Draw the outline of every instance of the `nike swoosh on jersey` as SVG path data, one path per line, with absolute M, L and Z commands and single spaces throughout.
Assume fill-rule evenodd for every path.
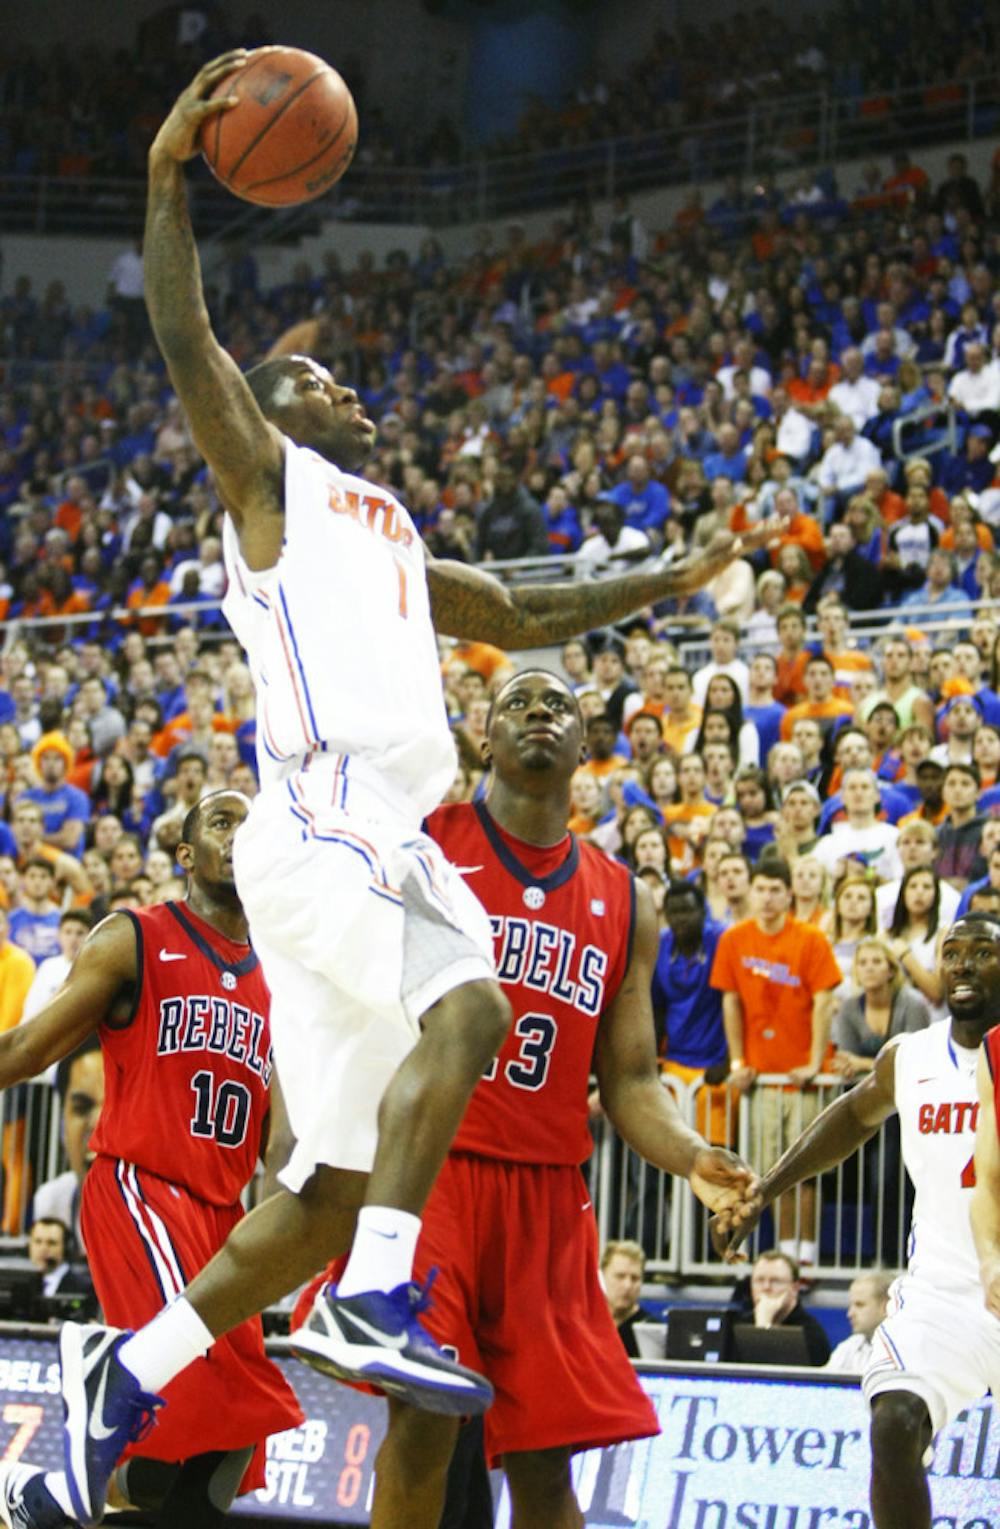
M 159 954 L 159 959 L 163 962 L 177 961 L 187 959 L 186 953 L 178 953 L 170 952 L 161 947 Z
M 483 870 L 485 866 L 479 865 L 466 867 L 460 866 L 453 867 L 459 875 L 470 875 Z
M 100 1381 L 95 1400 L 94 1410 L 88 1426 L 88 1430 L 92 1437 L 99 1442 L 103 1442 L 114 1434 L 116 1428 L 108 1428 L 103 1424 L 104 1402 L 110 1366 L 105 1365 Z

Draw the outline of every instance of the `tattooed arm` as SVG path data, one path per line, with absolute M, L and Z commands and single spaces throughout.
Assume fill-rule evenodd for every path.
M 217 83 L 242 65 L 247 55 L 238 49 L 205 66 L 178 99 L 150 147 L 148 162 L 148 199 L 144 246 L 145 294 L 151 322 L 174 387 L 190 422 L 196 445 L 213 470 L 219 492 L 238 529 L 261 514 L 273 516 L 282 509 L 283 448 L 280 433 L 266 421 L 238 367 L 213 335 L 203 294 L 198 256 L 189 215 L 183 164 L 198 151 L 198 135 L 205 120 L 228 107 L 228 98 L 206 100 Z
M 773 522 L 736 537 L 727 532 L 718 532 L 702 552 L 667 566 L 594 581 L 582 581 L 557 585 L 532 585 L 510 588 L 477 569 L 462 564 L 428 558 L 427 574 L 434 625 L 443 635 L 480 640 L 508 650 L 547 645 L 624 618 L 646 605 L 699 590 L 740 555 L 763 545 L 781 531 L 781 523 Z

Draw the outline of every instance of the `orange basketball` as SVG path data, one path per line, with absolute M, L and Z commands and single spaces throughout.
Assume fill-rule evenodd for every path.
M 357 140 L 357 113 L 351 93 L 340 75 L 318 56 L 292 47 L 268 46 L 251 51 L 244 67 L 223 79 L 212 92 L 213 96 L 236 94 L 238 105 L 209 119 L 202 128 L 201 145 L 204 158 L 219 181 L 240 198 L 260 205 L 285 206 L 306 202 L 322 195 L 340 179 L 353 158 Z

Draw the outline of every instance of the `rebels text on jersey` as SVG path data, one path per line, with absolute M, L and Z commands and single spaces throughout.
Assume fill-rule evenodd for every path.
M 592 1149 L 586 1098 L 599 1019 L 617 993 L 628 964 L 634 927 L 634 888 L 628 870 L 570 834 L 558 845 L 542 849 L 519 841 L 499 828 L 482 804 L 443 806 L 429 817 L 425 826 L 486 906 L 492 925 L 498 977 L 514 1010 L 513 1024 L 503 1048 L 474 1092 L 452 1149 L 522 1162 L 572 1165 L 586 1160 Z
M 202 1199 L 219 1206 L 233 1206 L 252 1175 L 259 1157 L 273 1067 L 268 1016 L 271 999 L 253 947 L 227 940 L 186 905 L 170 902 L 127 914 L 135 928 L 137 985 L 132 1012 L 126 1019 L 102 1023 L 99 1033 L 105 1062 L 105 1103 L 90 1144 L 95 1152 L 126 1161 L 187 1188 Z

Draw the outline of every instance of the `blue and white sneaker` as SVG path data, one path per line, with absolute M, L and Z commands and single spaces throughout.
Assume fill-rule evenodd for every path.
M 413 1283 L 401 1284 L 389 1293 L 370 1291 L 340 1298 L 333 1283 L 321 1287 L 306 1323 L 292 1335 L 291 1348 L 298 1359 L 340 1380 L 370 1383 L 422 1410 L 449 1415 L 476 1415 L 486 1411 L 495 1396 L 487 1379 L 447 1355 L 418 1321 L 419 1313 L 428 1308 L 431 1277 L 425 1288 Z
M 67 1486 L 75 1517 L 82 1526 L 93 1526 L 102 1520 L 109 1480 L 126 1445 L 143 1437 L 152 1426 L 156 1409 L 163 1404 L 162 1398 L 144 1392 L 135 1378 L 118 1357 L 118 1350 L 131 1334 L 105 1325 L 64 1323 L 59 1342 L 64 1412 L 64 1457 Z
M 45 1470 L 29 1465 L 8 1463 L 0 1465 L 0 1522 L 8 1529 L 63 1529 L 74 1522 L 63 1511 L 45 1484 Z

